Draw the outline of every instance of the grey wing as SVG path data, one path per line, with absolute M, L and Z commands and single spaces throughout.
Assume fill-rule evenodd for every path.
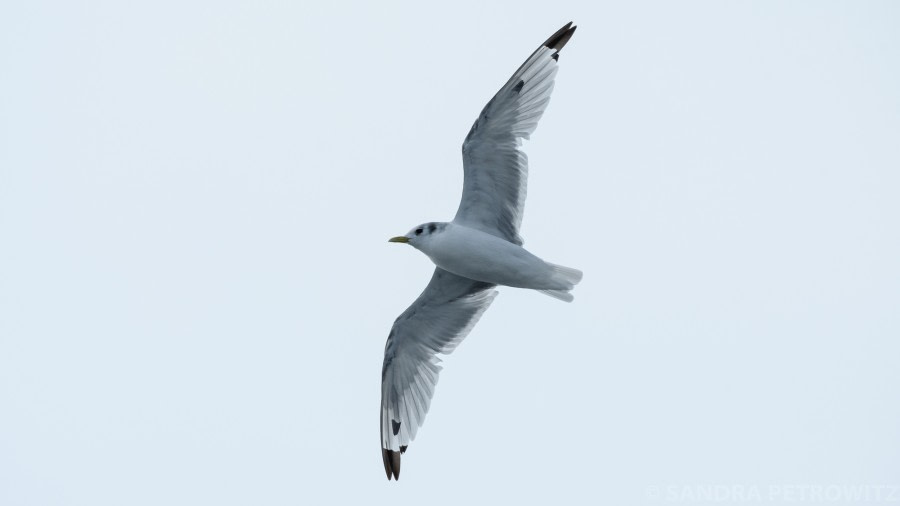
M 519 245 L 523 244 L 519 233 L 527 187 L 528 160 L 525 154 L 520 148 L 521 140 L 529 138 L 547 106 L 553 88 L 559 52 L 572 36 L 576 28 L 570 22 L 555 33 L 528 58 L 483 109 L 463 143 L 464 183 L 462 198 L 454 221 L 505 239 Z
M 388 479 L 399 478 L 400 456 L 415 436 L 428 410 L 441 367 L 437 353 L 449 354 L 467 335 L 497 294 L 494 285 L 465 278 L 437 268 L 429 284 L 413 304 L 396 319 L 386 343 L 382 376 L 382 390 L 380 424 L 383 462 Z

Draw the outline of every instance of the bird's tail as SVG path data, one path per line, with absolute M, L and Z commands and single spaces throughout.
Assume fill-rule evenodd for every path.
M 559 289 L 548 289 L 539 291 L 549 296 L 568 302 L 572 302 L 575 298 L 570 292 L 581 280 L 583 276 L 582 271 L 572 268 L 546 262 L 552 268 L 552 279 L 566 288 Z

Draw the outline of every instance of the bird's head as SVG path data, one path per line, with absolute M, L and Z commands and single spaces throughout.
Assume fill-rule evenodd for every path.
M 420 250 L 425 245 L 437 234 L 444 230 L 446 223 L 439 223 L 431 222 L 417 226 L 404 235 L 391 238 L 388 242 L 405 243 L 410 245 Z

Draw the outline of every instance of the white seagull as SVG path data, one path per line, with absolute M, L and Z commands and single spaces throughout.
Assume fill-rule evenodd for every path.
M 453 221 L 421 224 L 403 236 L 391 238 L 389 242 L 406 243 L 425 253 L 437 265 L 432 279 L 423 292 L 395 321 L 386 342 L 383 365 L 380 425 L 383 462 L 387 478 L 399 479 L 401 456 L 423 422 L 431 401 L 441 368 L 436 354 L 449 354 L 467 335 L 498 293 L 496 285 L 533 289 L 569 303 L 574 298 L 569 292 L 582 278 L 582 271 L 546 262 L 524 249 L 519 235 L 527 184 L 527 156 L 520 148 L 522 139 L 529 139 L 550 100 L 560 52 L 577 28 L 570 22 L 557 31 L 527 59 L 482 110 L 463 143 L 464 186 L 460 205 Z

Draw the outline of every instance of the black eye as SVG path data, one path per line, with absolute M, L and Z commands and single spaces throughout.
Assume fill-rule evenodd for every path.
M 419 228 L 415 230 L 415 234 L 418 236 L 419 235 L 423 232 L 423 229 L 421 228 Z

